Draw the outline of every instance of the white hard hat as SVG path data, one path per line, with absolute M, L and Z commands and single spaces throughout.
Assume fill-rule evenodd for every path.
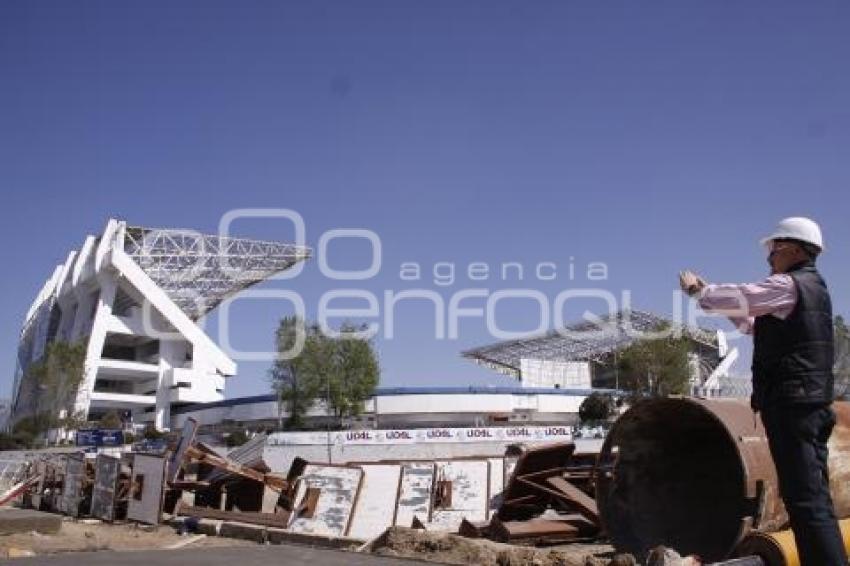
M 808 218 L 802 217 L 789 217 L 780 221 L 772 234 L 762 239 L 760 243 L 764 246 L 777 239 L 790 239 L 797 240 L 811 244 L 817 247 L 821 250 L 824 248 L 822 234 L 820 228 L 817 223 Z

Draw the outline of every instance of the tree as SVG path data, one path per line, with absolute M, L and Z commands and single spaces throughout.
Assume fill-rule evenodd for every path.
M 145 440 L 158 440 L 166 437 L 166 433 L 157 429 L 153 424 L 149 424 L 145 426 L 143 431 L 142 436 Z
M 582 402 L 579 408 L 579 418 L 581 422 L 605 421 L 613 412 L 615 408 L 614 401 L 611 395 L 601 393 L 597 392 L 593 392 Z
M 834 338 L 835 360 L 834 368 L 835 386 L 835 397 L 838 399 L 846 399 L 850 394 L 850 329 L 845 322 L 842 316 L 839 315 L 834 318 Z
M 85 421 L 83 412 L 75 411 L 76 397 L 79 387 L 85 376 L 85 356 L 87 339 L 74 343 L 55 341 L 48 344 L 42 357 L 28 366 L 24 379 L 34 400 L 33 414 L 19 421 L 16 427 L 21 426 L 24 431 L 34 437 L 42 436 L 49 430 L 58 428 L 72 430 L 79 428 Z
M 281 322 L 276 334 L 279 356 L 270 372 L 273 390 L 277 393 L 281 415 L 284 408 L 289 414 L 287 425 L 291 428 L 303 427 L 303 417 L 317 399 L 322 398 L 338 423 L 343 419 L 360 413 L 363 403 L 373 392 L 379 381 L 379 366 L 372 342 L 363 338 L 358 334 L 364 329 L 345 322 L 336 336 L 326 336 L 317 324 L 306 324 L 298 317 L 285 317 Z M 295 356 L 284 356 L 296 343 L 299 332 L 303 337 L 303 347 Z
M 228 435 L 225 439 L 226 446 L 231 447 L 235 447 L 240 446 L 244 444 L 250 439 L 244 430 L 236 430 Z
M 316 399 L 321 382 L 324 360 L 328 356 L 321 332 L 317 325 L 308 325 L 298 316 L 282 318 L 276 333 L 276 343 L 278 355 L 270 372 L 273 391 L 277 394 L 279 416 L 285 409 L 289 416 L 287 424 L 290 428 L 300 428 L 303 424 L 303 417 Z M 295 352 L 301 334 L 303 342 L 300 352 Z
M 379 366 L 373 343 L 369 340 L 362 338 L 359 333 L 365 330 L 365 326 L 359 328 L 347 323 L 341 327 L 340 337 L 334 340 L 334 363 L 329 390 L 329 405 L 338 421 L 344 418 L 359 415 L 365 402 L 373 393 L 379 382 Z
M 666 337 L 638 340 L 620 351 L 617 356 L 621 378 L 620 382 L 624 389 L 631 391 L 634 396 L 665 396 L 687 393 L 690 377 L 689 359 L 690 345 L 687 338 L 669 333 Z
M 119 415 L 115 410 L 110 410 L 101 418 L 99 422 L 99 426 L 104 429 L 123 429 L 123 424 Z

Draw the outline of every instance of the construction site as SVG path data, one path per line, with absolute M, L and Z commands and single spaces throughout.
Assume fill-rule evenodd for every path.
M 263 434 L 226 453 L 197 439 L 198 424 L 190 418 L 165 453 L 136 452 L 85 454 L 68 450 L 32 453 L 2 453 L 0 481 L 0 546 L 9 558 L 99 551 L 203 548 L 236 545 L 301 545 L 380 557 L 406 558 L 447 564 L 530 565 L 711 564 L 783 566 L 797 563 L 794 549 L 763 429 L 754 424 L 749 406 L 744 401 L 682 398 L 642 402 L 620 416 L 597 451 L 581 451 L 570 441 L 512 444 L 502 456 L 356 461 L 332 464 L 295 458 L 287 470 L 268 466 L 275 448 Z M 838 423 L 830 443 L 830 481 L 837 514 L 850 516 L 850 470 L 846 464 L 850 441 L 850 404 L 835 403 Z M 841 522 L 846 541 L 850 523 Z
M 820 2 L 501 0 L 147 0 L 143 2 L 4 0 L 0 4 L 0 180 L 4 189 L 0 297 L 0 562 L 28 566 L 399 566 L 414 564 L 505 566 L 850 566 L 850 262 L 846 262 L 850 173 L 850 2 Z
M 254 432 L 244 444 L 227 449 L 222 441 L 235 431 L 276 431 L 284 414 L 275 394 L 224 400 L 225 380 L 237 374 L 237 365 L 194 322 L 224 299 L 310 257 L 310 248 L 176 230 L 132 227 L 110 219 L 102 236 L 90 236 L 46 282 L 23 323 L 10 421 L 12 425 L 49 410 L 63 410 L 27 371 L 56 340 L 85 338 L 84 378 L 67 394 L 67 403 L 94 424 L 107 410 L 124 410 L 128 430 L 161 430 L 166 440 L 158 445 L 108 443 L 109 431 L 48 430 L 46 436 L 54 448 L 0 452 L 0 547 L 8 558 L 57 559 L 74 552 L 117 561 L 114 551 L 217 552 L 223 547 L 279 546 L 284 554 L 294 547 L 353 553 L 375 565 L 391 559 L 486 565 L 689 565 L 790 566 L 799 564 L 765 431 L 729 371 L 739 354 L 722 331 L 682 325 L 650 312 L 626 310 L 551 332 L 464 350 L 461 357 L 515 381 L 511 387 L 376 388 L 348 429 L 331 430 L 327 408 L 318 403 L 304 414 L 311 431 Z M 638 340 L 639 333 L 661 328 L 677 330 L 686 349 L 685 395 L 630 400 L 596 428 L 578 423 L 582 402 L 592 395 L 615 396 L 622 393 L 616 356 Z M 830 439 L 829 479 L 837 515 L 850 518 L 850 404 L 835 403 L 838 424 Z

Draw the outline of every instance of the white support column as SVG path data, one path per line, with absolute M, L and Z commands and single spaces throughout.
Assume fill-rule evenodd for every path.
M 87 413 L 90 405 L 90 395 L 94 388 L 99 362 L 105 341 L 108 319 L 111 315 L 117 287 L 117 283 L 114 273 L 106 273 L 97 278 L 100 285 L 100 293 L 88 343 L 85 364 L 85 377 L 78 390 L 75 405 L 75 414 L 83 411 Z M 79 308 L 77 318 L 83 318 L 87 316 L 86 312 Z
M 171 425 L 170 407 L 171 403 L 171 388 L 173 384 L 173 368 L 181 367 L 186 354 L 186 346 L 184 342 L 175 340 L 161 340 L 160 345 L 160 368 L 157 386 L 155 416 L 154 423 L 157 430 L 169 430 Z

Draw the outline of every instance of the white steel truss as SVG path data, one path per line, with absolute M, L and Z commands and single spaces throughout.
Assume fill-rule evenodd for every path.
M 224 300 L 244 289 L 292 266 L 299 261 L 310 258 L 310 248 L 289 244 L 203 234 L 191 230 L 126 227 L 124 250 L 143 270 L 191 319 L 196 320 L 214 308 Z

